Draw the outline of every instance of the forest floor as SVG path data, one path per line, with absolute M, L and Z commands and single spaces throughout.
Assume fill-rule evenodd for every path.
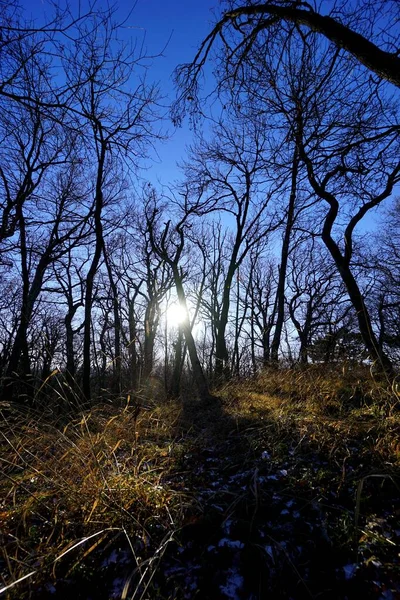
M 130 401 L 119 407 L 103 404 L 66 422 L 3 404 L 1 410 L 0 526 L 1 530 L 0 585 L 6 598 L 145 599 L 294 599 L 376 599 L 395 600 L 400 598 L 400 420 L 397 392 L 372 380 L 368 371 L 342 372 L 311 367 L 304 371 L 292 370 L 266 371 L 253 380 L 232 383 L 217 391 L 221 402 L 204 408 L 194 401 L 179 403 L 158 403 L 143 399 L 140 410 Z

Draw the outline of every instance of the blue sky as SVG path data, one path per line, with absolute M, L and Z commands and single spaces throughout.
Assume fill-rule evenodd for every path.
M 125 25 L 125 35 L 137 39 L 139 46 L 143 42 L 148 55 L 155 57 L 148 74 L 149 81 L 158 82 L 166 106 L 173 101 L 175 94 L 172 79 L 173 71 L 178 64 L 189 62 L 194 58 L 200 43 L 209 32 L 221 9 L 219 0 L 138 0 L 134 3 L 127 0 L 117 0 L 117 16 L 122 22 L 129 15 Z M 164 129 L 168 130 L 170 137 L 166 142 L 157 144 L 157 155 L 153 155 L 153 162 L 147 162 L 147 168 L 142 174 L 143 178 L 150 181 L 157 186 L 158 182 L 165 185 L 173 184 L 182 175 L 176 165 L 185 158 L 185 147 L 194 139 L 187 120 L 180 129 L 175 130 L 170 120 L 166 119 L 163 124 Z M 27 17 L 32 16 L 40 22 L 44 11 L 51 15 L 51 5 L 45 0 L 20 0 L 26 8 Z M 376 219 L 376 214 L 370 214 L 359 229 L 364 229 L 367 222 L 370 226 Z M 70 0 L 70 5 L 73 12 L 78 12 L 78 0 Z M 209 62 L 208 71 L 208 80 L 212 86 L 211 67 Z M 106 6 L 105 0 L 98 0 L 98 7 Z M 85 6 L 87 0 L 82 0 L 81 7 Z M 166 116 L 168 112 L 166 107 L 163 112 Z M 58 0 L 62 3 L 66 0 Z
M 122 21 L 131 13 L 125 24 L 127 37 L 137 38 L 139 44 L 143 41 L 148 55 L 155 57 L 148 74 L 148 80 L 159 83 L 161 93 L 165 98 L 166 105 L 174 99 L 175 92 L 172 80 L 173 71 L 178 64 L 189 62 L 193 59 L 200 43 L 210 30 L 214 20 L 212 11 L 219 12 L 219 0 L 138 0 L 134 3 L 126 0 L 120 0 L 117 4 L 118 8 L 117 12 L 118 18 Z M 182 127 L 175 131 L 171 121 L 164 121 L 164 127 L 171 136 L 168 142 L 157 144 L 157 154 L 143 176 L 156 184 L 158 179 L 166 185 L 179 178 L 180 174 L 175 165 L 185 157 L 185 147 L 193 137 L 188 122 L 184 123 Z M 26 17 L 31 16 L 40 22 L 44 12 L 51 16 L 51 7 L 46 0 L 21 0 L 26 10 Z M 78 6 L 77 0 L 71 0 L 70 5 L 73 12 L 77 12 Z M 99 7 L 107 5 L 101 1 L 96 5 Z
M 172 81 L 172 75 L 175 68 L 178 64 L 189 62 L 193 59 L 201 41 L 207 35 L 213 24 L 213 9 L 218 11 L 219 0 L 138 0 L 130 18 L 128 22 L 132 24 L 132 33 L 141 39 L 144 35 L 148 55 L 158 55 L 161 51 L 163 55 L 155 59 L 149 74 L 149 79 L 159 82 L 162 95 L 166 97 L 166 102 L 174 100 L 175 92 Z M 169 122 L 165 124 L 172 135 L 170 140 L 158 146 L 159 157 L 150 168 L 146 176 L 152 179 L 160 179 L 163 184 L 171 183 L 180 176 L 176 168 L 176 162 L 185 157 L 185 147 L 193 137 L 187 122 L 181 127 L 174 131 L 173 124 Z M 119 3 L 121 15 L 130 9 L 131 4 L 123 0 Z

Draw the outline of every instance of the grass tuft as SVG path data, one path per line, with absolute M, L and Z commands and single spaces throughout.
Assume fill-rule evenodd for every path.
M 150 406 L 126 406 L 99 405 L 63 422 L 5 403 L 0 406 L 1 473 L 0 482 L 1 570 L 2 586 L 9 598 L 47 597 L 55 585 L 60 595 L 73 584 L 106 586 L 114 576 L 123 580 L 119 597 L 188 598 L 184 585 L 170 576 L 159 576 L 172 561 L 176 573 L 182 571 L 177 548 L 184 557 L 190 542 L 217 546 L 226 559 L 225 541 L 215 541 L 216 531 L 223 531 L 227 522 L 236 522 L 245 544 L 243 567 L 272 559 L 277 583 L 280 576 L 303 582 L 300 588 L 312 594 L 322 593 L 309 574 L 310 570 L 280 538 L 278 522 L 285 528 L 286 509 L 279 513 L 270 508 L 279 496 L 299 506 L 305 519 L 319 519 L 319 534 L 336 552 L 332 565 L 338 559 L 360 565 L 360 553 L 371 559 L 371 550 L 381 543 L 383 560 L 388 550 L 388 535 L 380 532 L 378 514 L 385 513 L 399 501 L 400 427 L 397 391 L 373 379 L 367 369 L 342 370 L 313 367 L 306 369 L 266 370 L 252 380 L 231 382 L 218 392 L 222 404 L 203 408 L 194 400 Z M 256 535 L 266 524 L 267 558 L 261 558 L 263 545 Z M 260 589 L 273 594 L 274 579 L 258 583 Z M 300 526 L 293 535 L 304 536 Z M 171 597 L 172 580 L 177 591 Z

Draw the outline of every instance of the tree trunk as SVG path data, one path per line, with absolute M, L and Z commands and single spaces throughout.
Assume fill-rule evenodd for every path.
M 351 302 L 356 312 L 357 316 L 360 334 L 370 356 L 378 371 L 384 373 L 390 377 L 394 374 L 393 366 L 389 358 L 384 351 L 380 348 L 378 340 L 373 330 L 369 313 L 358 285 L 352 273 L 349 265 L 342 255 L 336 243 L 330 235 L 324 230 L 322 238 L 333 258 L 345 285 Z
M 298 144 L 296 141 L 292 164 L 291 183 L 286 224 L 283 242 L 281 252 L 281 262 L 279 268 L 279 273 L 278 284 L 276 294 L 276 318 L 274 335 L 272 340 L 270 357 L 273 362 L 278 362 L 278 358 L 284 319 L 285 290 L 287 267 L 290 247 L 290 243 L 294 221 L 294 215 L 297 192 L 297 182 L 300 159 L 299 156 Z
M 168 391 L 168 396 L 171 398 L 178 398 L 180 393 L 180 384 L 182 371 L 183 341 L 183 333 L 182 328 L 183 327 L 179 326 L 178 337 L 174 344 L 175 348 L 174 364 L 172 376 Z
M 215 372 L 216 380 L 228 379 L 230 375 L 228 362 L 229 356 L 225 336 L 229 313 L 231 288 L 234 275 L 237 267 L 236 263 L 239 247 L 238 243 L 236 243 L 233 251 L 224 285 L 222 302 L 221 313 L 217 321 L 216 332 L 215 359 Z
M 146 307 L 144 325 L 144 331 L 145 335 L 144 340 L 144 353 L 143 376 L 144 381 L 151 375 L 153 368 L 154 346 L 158 322 L 158 306 L 155 298 L 150 298 L 149 302 Z
M 26 392 L 29 398 L 33 399 L 33 393 L 32 384 L 29 380 L 31 376 L 31 370 L 27 337 L 35 303 L 40 293 L 42 286 L 44 274 L 50 261 L 49 255 L 49 250 L 41 257 L 35 271 L 31 286 L 29 283 L 29 274 L 27 264 L 27 258 L 25 242 L 25 225 L 20 225 L 21 231 L 21 263 L 23 280 L 22 301 L 20 317 L 20 321 L 11 352 L 6 375 L 8 379 L 4 392 L 8 399 L 12 398 L 14 394 L 13 387 L 13 380 L 18 373 L 20 365 L 22 366 L 22 379 L 25 383 Z
M 91 265 L 88 272 L 86 280 L 86 286 L 84 316 L 83 367 L 83 380 L 82 387 L 84 398 L 89 402 L 91 398 L 91 325 L 93 298 L 94 280 L 100 261 L 101 255 L 104 249 L 104 245 L 102 221 L 103 198 L 102 185 L 106 146 L 102 144 L 97 173 L 95 203 L 94 217 L 95 229 L 95 249 Z
M 136 329 L 136 323 L 134 311 L 134 298 L 129 301 L 129 346 L 130 368 L 130 385 L 132 390 L 136 390 L 138 385 L 139 378 L 138 367 L 138 361 L 136 345 L 137 332 Z
M 78 307 L 76 306 L 69 309 L 64 319 L 65 328 L 66 332 L 66 343 L 65 347 L 66 351 L 66 378 L 67 382 L 70 387 L 74 386 L 75 382 L 76 368 L 75 362 L 74 341 L 74 334 L 72 325 L 72 321 L 75 313 Z
M 239 339 L 241 328 L 239 323 L 240 303 L 240 283 L 239 270 L 237 271 L 236 292 L 235 320 L 235 335 L 231 371 L 234 375 L 239 376 L 240 370 L 240 364 Z
M 112 293 L 114 324 L 114 347 L 115 351 L 114 366 L 114 379 L 112 383 L 113 392 L 119 395 L 122 389 L 122 376 L 121 369 L 122 365 L 121 346 L 121 322 L 119 304 L 119 299 L 118 290 L 113 275 L 107 252 L 104 252 L 106 266 L 112 292 Z
M 183 331 L 191 363 L 193 374 L 201 401 L 206 402 L 210 400 L 215 400 L 215 398 L 210 392 L 207 381 L 198 357 L 197 351 L 190 324 L 185 292 L 184 291 L 177 264 L 172 264 L 174 278 L 178 299 L 186 314 L 186 317 L 181 326 Z

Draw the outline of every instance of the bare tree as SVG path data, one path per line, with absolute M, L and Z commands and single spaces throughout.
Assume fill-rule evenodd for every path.
M 59 68 L 67 47 L 72 44 L 77 46 L 84 41 L 88 34 L 96 35 L 99 22 L 111 22 L 114 17 L 115 8 L 100 9 L 89 3 L 86 12 L 80 7 L 75 15 L 69 4 L 49 3 L 51 15 L 43 14 L 42 24 L 38 26 L 37 20 L 28 19 L 25 12 L 17 0 L 6 1 L 2 0 L 0 4 L 0 102 L 2 106 L 15 109 L 19 106 L 29 110 L 37 111 L 49 120 L 66 123 L 68 113 L 78 115 L 79 111 L 72 101 L 76 89 L 75 85 L 64 79 L 59 71 L 57 80 L 50 76 L 48 68 L 55 65 Z M 26 78 L 30 79 L 33 73 L 46 73 L 49 86 L 39 94 L 35 93 L 33 88 L 26 88 Z
M 261 243 L 251 251 L 242 270 L 242 275 L 246 288 L 246 302 L 249 306 L 250 316 L 249 330 L 251 359 L 253 372 L 257 371 L 259 365 L 266 367 L 271 361 L 271 351 L 272 333 L 275 321 L 276 307 L 276 263 L 271 257 L 264 253 L 265 246 Z M 261 355 L 258 354 L 261 348 Z
M 65 351 L 66 381 L 69 387 L 72 392 L 77 391 L 76 386 L 77 364 L 76 337 L 83 327 L 83 323 L 74 326 L 74 320 L 78 312 L 84 305 L 84 275 L 87 263 L 89 259 L 82 256 L 83 249 L 79 247 L 79 255 L 76 257 L 70 248 L 65 256 L 59 259 L 53 266 L 54 276 L 59 288 L 58 292 L 66 306 L 64 313 L 65 341 Z M 70 398 L 76 398 L 74 392 Z
M 189 218 L 191 211 L 184 212 L 182 218 L 174 227 L 170 219 L 166 222 L 163 229 L 160 228 L 159 219 L 161 210 L 156 201 L 152 207 L 148 207 L 149 213 L 147 219 L 147 223 L 149 230 L 151 243 L 155 252 L 170 266 L 173 276 L 178 300 L 186 315 L 181 324 L 191 363 L 193 374 L 201 401 L 206 402 L 210 401 L 215 402 L 215 399 L 210 392 L 207 380 L 198 356 L 196 345 L 192 331 L 188 308 L 187 298 L 183 284 L 184 272 L 181 263 L 185 246 L 185 237 L 184 230 Z M 183 191 L 185 200 L 183 204 L 187 204 L 188 190 Z
M 16 249 L 19 255 L 22 289 L 19 324 L 14 339 L 7 366 L 6 375 L 9 381 L 4 392 L 8 397 L 11 393 L 14 375 L 20 372 L 19 365 L 25 377 L 31 373 L 27 338 L 35 304 L 42 290 L 43 282 L 49 275 L 49 267 L 63 256 L 81 240 L 86 229 L 86 218 L 82 215 L 74 179 L 75 173 L 72 169 L 54 176 L 54 180 L 42 185 L 35 198 L 31 198 L 33 205 L 25 202 L 17 205 L 16 212 L 18 231 L 18 241 Z M 57 162 L 65 162 L 67 158 L 64 153 L 61 161 L 60 151 L 57 151 Z M 34 211 L 35 206 L 41 206 L 39 219 Z M 63 138 L 53 142 L 57 147 L 63 145 Z
M 226 124 L 219 122 L 215 128 L 213 140 L 209 142 L 202 141 L 192 151 L 191 160 L 186 169 L 187 178 L 192 186 L 200 192 L 200 201 L 196 196 L 189 210 L 201 215 L 219 212 L 226 213 L 233 222 L 232 234 L 228 236 L 230 249 L 226 264 L 219 313 L 214 315 L 216 336 L 215 345 L 215 372 L 217 379 L 229 375 L 229 355 L 226 343 L 226 330 L 228 322 L 232 287 L 235 274 L 248 253 L 261 240 L 277 228 L 278 223 L 270 208 L 275 189 L 267 170 L 266 156 L 268 145 L 268 135 L 263 124 L 249 121 Z
M 312 239 L 296 245 L 290 257 L 288 285 L 286 292 L 286 298 L 289 314 L 297 333 L 300 342 L 299 351 L 299 361 L 305 365 L 308 361 L 308 350 L 315 337 L 333 323 L 331 306 L 345 305 L 345 310 L 349 312 L 350 306 L 345 288 L 330 257 L 324 248 L 315 247 L 317 242 Z
M 273 72 L 282 68 L 282 56 L 290 50 L 291 41 L 295 38 L 299 40 L 303 49 L 303 73 L 308 74 L 298 89 L 294 110 L 290 111 L 296 137 L 299 158 L 306 171 L 312 193 L 328 207 L 325 214 L 321 213 L 321 203 L 318 211 L 323 220 L 321 235 L 341 275 L 358 318 L 360 332 L 372 360 L 387 372 L 392 373 L 391 361 L 380 348 L 363 295 L 352 267 L 354 236 L 355 229 L 367 214 L 392 194 L 399 179 L 398 146 L 398 106 L 394 98 L 388 96 L 387 86 L 368 77 L 368 72 L 338 49 L 321 45 L 314 34 L 285 21 L 265 18 L 271 5 L 277 6 L 281 3 L 270 3 L 262 5 L 239 7 L 227 13 L 203 43 L 193 63 L 180 69 L 180 79 L 187 100 L 188 94 L 196 111 L 198 78 L 216 38 L 221 34 L 223 50 L 220 55 L 219 70 L 219 91 L 232 92 L 231 107 L 249 98 L 250 81 L 255 94 L 260 80 L 252 66 L 262 51 Z M 379 16 L 368 2 L 369 12 L 365 19 L 371 29 Z M 294 68 L 293 56 L 288 65 Z M 343 236 L 343 242 L 339 241 L 340 230 Z M 337 13 L 346 18 L 347 12 Z M 313 15 L 312 9 L 302 6 Z M 276 85 L 272 78 L 270 85 Z
M 368 272 L 368 278 L 372 279 L 371 292 L 367 300 L 374 317 L 375 325 L 379 331 L 378 341 L 379 347 L 384 349 L 394 360 L 398 361 L 400 352 L 400 234 L 399 199 L 395 198 L 393 204 L 382 216 L 378 224 L 377 230 L 373 238 L 373 244 L 365 249 L 359 261 Z M 374 247 L 379 249 L 378 254 L 371 251 Z
M 323 223 L 322 238 L 337 266 L 357 315 L 361 335 L 372 359 L 390 374 L 392 370 L 390 360 L 384 351 L 380 349 L 363 295 L 351 266 L 353 255 L 355 229 L 368 212 L 375 208 L 391 195 L 396 185 L 400 180 L 400 163 L 398 159 L 398 136 L 392 127 L 381 127 L 381 98 L 374 114 L 370 113 L 368 131 L 361 129 L 362 121 L 349 124 L 345 141 L 340 143 L 334 151 L 329 150 L 329 155 L 323 147 L 326 142 L 323 138 L 311 142 L 304 128 L 304 122 L 301 115 L 302 141 L 300 147 L 300 155 L 306 167 L 311 186 L 317 196 L 327 204 L 328 208 Z M 344 226 L 342 246 L 335 237 L 335 227 L 346 197 L 352 199 L 352 209 Z
M 225 249 L 230 246 L 229 241 L 229 231 L 222 224 L 220 220 L 211 222 L 208 236 L 204 235 L 197 242 L 203 257 L 204 267 L 204 274 L 206 278 L 205 287 L 200 299 L 200 310 L 201 318 L 207 323 L 209 323 L 211 336 L 208 357 L 208 371 L 211 377 L 214 371 L 215 346 L 217 337 L 218 323 L 221 312 L 221 305 L 223 294 L 224 281 L 226 276 L 228 254 Z
M 137 166 L 137 154 L 145 156 L 148 145 L 152 143 L 153 135 L 152 126 L 155 116 L 153 112 L 158 93 L 155 87 L 147 85 L 141 72 L 140 62 L 142 57 L 116 40 L 117 28 L 109 18 L 101 20 L 94 17 L 93 25 L 88 30 L 85 22 L 80 42 L 72 47 L 70 53 L 66 56 L 64 68 L 68 87 L 74 90 L 73 98 L 86 146 L 87 160 L 95 164 L 93 171 L 93 210 L 94 253 L 86 278 L 83 367 L 83 392 L 86 398 L 90 400 L 91 330 L 91 318 L 94 283 L 101 257 L 105 255 L 105 246 L 103 220 L 105 207 L 114 193 L 113 176 L 117 167 L 116 158 L 119 167 L 128 161 L 131 168 Z M 130 86 L 135 74 L 138 82 L 134 90 Z
M 152 217 L 156 218 L 148 207 L 152 205 L 154 190 L 146 184 L 143 196 L 137 206 L 131 207 L 128 211 L 119 235 L 118 243 L 111 259 L 116 279 L 121 290 L 121 299 L 125 304 L 125 318 L 128 322 L 129 334 L 125 341 L 130 350 L 135 366 L 131 363 L 135 376 L 136 385 L 140 380 L 143 384 L 154 374 L 156 341 L 166 296 L 169 291 L 173 286 L 173 279 L 170 267 L 152 248 L 150 230 L 157 225 L 151 222 Z
M 346 51 L 360 64 L 380 78 L 400 87 L 400 60 L 398 55 L 400 44 L 398 24 L 400 20 L 398 3 L 392 0 L 382 0 L 378 2 L 366 0 L 336 3 L 303 2 L 298 0 L 272 1 L 260 4 L 251 2 L 244 3 L 232 0 L 229 8 L 216 23 L 211 31 L 202 42 L 192 63 L 180 66 L 176 72 L 176 78 L 182 92 L 173 112 L 174 118 L 179 120 L 186 111 L 185 105 L 199 110 L 198 97 L 200 76 L 213 48 L 220 44 L 223 50 L 229 70 L 225 70 L 222 83 L 232 82 L 240 76 L 243 64 L 247 62 L 252 53 L 254 45 L 260 38 L 265 40 L 271 56 L 280 54 L 288 37 L 301 30 L 303 25 L 313 32 L 323 35 L 339 49 Z M 322 14 L 319 9 L 328 10 L 328 14 Z

